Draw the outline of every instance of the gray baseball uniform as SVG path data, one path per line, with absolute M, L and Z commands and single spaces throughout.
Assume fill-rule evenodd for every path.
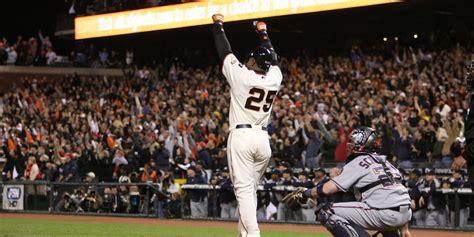
M 364 154 L 357 157 L 345 165 L 341 174 L 332 180 L 340 190 L 345 191 L 354 185 L 356 192 L 361 192 L 361 198 L 360 202 L 356 202 L 334 203 L 331 207 L 334 213 L 331 218 L 345 222 L 352 222 L 361 226 L 366 229 L 381 230 L 395 230 L 405 225 L 411 219 L 410 200 L 407 189 L 401 184 L 397 182 L 390 182 L 388 174 L 390 172 L 395 180 L 399 179 L 401 176 L 398 170 L 386 160 L 386 157 L 375 154 Z

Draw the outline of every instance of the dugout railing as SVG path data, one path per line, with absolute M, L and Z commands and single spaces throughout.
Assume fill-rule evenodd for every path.
M 191 185 L 187 184 L 181 185 L 180 193 L 170 194 L 162 191 L 161 185 L 156 183 L 71 183 L 34 181 L 11 181 L 7 182 L 0 182 L 0 198 L 2 202 L 0 211 L 7 212 L 28 212 L 72 214 L 101 215 L 126 216 L 136 216 L 158 218 L 191 218 L 190 201 L 187 194 L 191 191 L 201 190 L 206 192 L 208 213 L 203 219 L 222 220 L 219 209 L 220 203 L 220 193 L 224 191 L 219 185 Z M 471 189 L 443 189 L 437 190 L 438 194 L 442 194 L 448 202 L 454 203 L 454 218 L 451 224 L 446 226 L 428 227 L 427 228 L 466 230 L 474 230 L 473 225 L 460 227 L 460 211 L 466 202 L 474 200 L 474 194 Z M 288 192 L 294 190 L 294 186 L 276 186 L 266 190 L 261 184 L 258 188 L 259 195 L 270 192 L 277 193 Z M 98 206 L 94 207 L 91 202 L 83 202 L 94 193 L 101 198 L 97 198 Z M 311 222 L 290 221 L 296 223 L 315 223 Z M 259 219 L 266 222 L 271 220 Z

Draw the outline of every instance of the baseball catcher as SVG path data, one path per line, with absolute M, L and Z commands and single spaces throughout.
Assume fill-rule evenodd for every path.
M 360 192 L 361 202 L 351 202 L 324 204 L 319 204 L 316 213 L 319 220 L 335 237 L 366 237 L 371 235 L 365 230 L 376 230 L 385 237 L 411 236 L 408 230 L 407 224 L 411 218 L 410 199 L 407 189 L 400 183 L 401 177 L 400 173 L 393 165 L 386 161 L 386 157 L 376 153 L 380 145 L 380 141 L 375 130 L 367 127 L 362 127 L 352 131 L 348 144 L 349 156 L 341 174 L 311 189 L 298 188 L 282 200 L 289 204 L 296 202 L 305 203 L 308 199 L 327 196 L 339 191 L 346 191 L 353 186 L 356 192 Z

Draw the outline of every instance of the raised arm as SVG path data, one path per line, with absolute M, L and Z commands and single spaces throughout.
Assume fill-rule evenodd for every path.
M 259 37 L 259 38 L 261 45 L 262 46 L 268 48 L 272 53 L 272 60 L 271 64 L 274 65 L 278 65 L 278 57 L 274 49 L 270 39 L 267 32 L 267 27 L 265 23 L 263 22 L 254 21 L 253 24 L 256 31 Z
M 225 32 L 223 26 L 223 22 L 224 16 L 221 14 L 215 14 L 211 17 L 214 23 L 214 37 L 217 51 L 220 61 L 224 61 L 225 57 L 232 52 L 230 44 L 226 37 Z

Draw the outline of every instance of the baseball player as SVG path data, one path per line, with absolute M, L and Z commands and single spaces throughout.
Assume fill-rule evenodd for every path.
M 319 205 L 316 212 L 321 223 L 336 237 L 357 236 L 369 237 L 367 230 L 378 230 L 384 237 L 401 236 L 410 236 L 407 225 L 411 218 L 410 199 L 407 189 L 400 183 L 401 176 L 398 170 L 382 156 L 375 153 L 379 147 L 380 141 L 375 131 L 371 128 L 363 127 L 351 131 L 348 146 L 350 154 L 341 174 L 332 178 L 323 184 L 319 184 L 314 188 L 310 189 L 298 188 L 284 198 L 284 202 L 305 202 L 309 198 L 315 198 L 330 195 L 339 191 L 345 191 L 353 186 L 361 195 L 361 202 L 348 202 Z
M 214 24 L 214 35 L 217 51 L 222 64 L 222 72 L 231 87 L 231 96 L 229 117 L 230 129 L 227 146 L 228 165 L 238 204 L 239 221 L 238 228 L 241 236 L 250 237 L 261 236 L 257 222 L 257 196 L 256 192 L 257 186 L 268 164 L 271 154 L 269 139 L 266 127 L 268 123 L 274 99 L 278 92 L 282 81 L 282 74 L 278 66 L 277 56 L 272 46 L 266 30 L 266 24 L 262 22 L 254 22 L 254 27 L 259 37 L 261 45 L 251 52 L 243 65 L 232 52 L 223 28 L 223 15 L 216 14 L 212 16 Z

